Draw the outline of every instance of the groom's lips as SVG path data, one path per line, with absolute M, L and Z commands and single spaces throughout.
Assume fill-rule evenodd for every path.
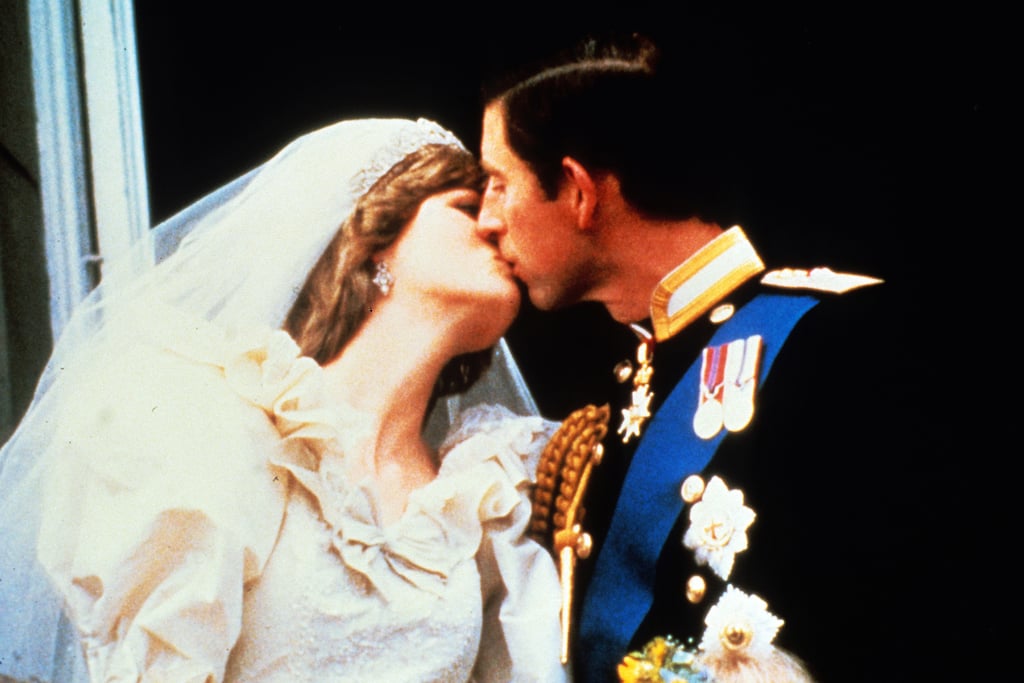
M 511 262 L 507 261 L 499 256 L 497 256 L 493 259 L 498 266 L 498 268 L 510 277 L 515 277 L 515 273 L 514 266 Z

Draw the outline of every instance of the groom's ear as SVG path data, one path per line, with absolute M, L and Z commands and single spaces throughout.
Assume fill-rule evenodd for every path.
M 568 156 L 563 158 L 562 163 L 563 176 L 570 206 L 575 216 L 576 227 L 584 231 L 589 230 L 592 226 L 597 203 L 597 187 L 592 176 L 583 165 L 573 158 Z

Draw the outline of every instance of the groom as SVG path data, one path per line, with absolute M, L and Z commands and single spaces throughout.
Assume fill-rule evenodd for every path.
M 573 665 L 579 682 L 638 680 L 644 666 L 665 667 L 654 638 L 672 636 L 682 657 L 701 646 L 721 678 L 745 668 L 788 680 L 857 681 L 881 665 L 875 640 L 917 644 L 914 625 L 884 616 L 896 605 L 915 607 L 905 574 L 893 573 L 914 541 L 913 514 L 900 489 L 911 468 L 892 435 L 904 347 L 882 318 L 888 285 L 873 277 L 818 263 L 772 263 L 753 246 L 759 226 L 736 225 L 735 177 L 744 117 L 757 115 L 731 101 L 728 88 L 694 62 L 674 65 L 644 38 L 591 46 L 587 53 L 526 75 L 488 95 L 483 115 L 481 157 L 489 178 L 479 218 L 480 230 L 496 242 L 540 311 L 556 311 L 580 302 L 599 302 L 621 329 L 606 345 L 628 350 L 614 370 L 620 384 L 589 392 L 588 401 L 612 405 L 604 456 L 587 489 L 583 527 L 593 540 L 593 553 L 577 561 L 571 636 Z M 612 378 L 611 364 L 587 370 Z

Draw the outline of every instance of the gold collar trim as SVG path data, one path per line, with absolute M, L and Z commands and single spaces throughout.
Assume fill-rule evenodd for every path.
M 662 279 L 657 286 L 652 296 L 651 307 L 652 320 L 656 341 L 662 341 L 672 336 L 711 308 L 725 296 L 750 278 L 764 270 L 765 266 L 742 230 L 739 226 L 733 226 L 699 250 Z

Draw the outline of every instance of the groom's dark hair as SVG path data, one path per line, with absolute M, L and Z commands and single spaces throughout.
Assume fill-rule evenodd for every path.
M 555 197 L 563 177 L 562 159 L 571 156 L 595 177 L 607 172 L 618 179 L 624 198 L 637 210 L 653 218 L 678 219 L 698 217 L 705 221 L 726 222 L 724 214 L 735 204 L 742 164 L 736 159 L 742 147 L 742 130 L 737 124 L 740 91 L 736 82 L 719 82 L 725 70 L 712 62 L 720 57 L 688 49 L 686 55 L 668 55 L 647 36 L 634 34 L 588 37 L 570 50 L 526 69 L 503 75 L 483 87 L 484 105 L 501 108 L 510 147 L 531 169 L 549 198 Z

